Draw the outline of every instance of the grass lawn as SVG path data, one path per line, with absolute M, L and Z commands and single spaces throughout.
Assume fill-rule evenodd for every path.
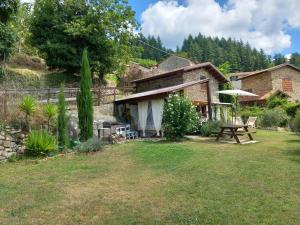
M 70 156 L 36 163 L 25 161 L 0 165 L 0 224 L 10 225 L 17 224 L 90 224 L 211 224 L 237 225 L 246 224 L 272 224 L 277 225 L 300 224 L 300 137 L 290 133 L 265 131 L 260 131 L 255 137 L 261 142 L 254 144 L 247 145 L 227 144 L 218 144 L 214 142 L 199 140 L 186 141 L 182 143 L 150 142 L 132 142 L 125 144 L 112 146 L 104 151 L 93 155 Z

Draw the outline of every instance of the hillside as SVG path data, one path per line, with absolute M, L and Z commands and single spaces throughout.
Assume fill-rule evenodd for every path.
M 58 87 L 60 83 L 64 82 L 67 87 L 72 87 L 77 86 L 79 81 L 79 77 L 68 73 L 63 71 L 49 71 L 41 58 L 24 55 L 16 55 L 9 60 L 6 65 L 1 67 L 0 74 L 0 87 L 8 89 L 33 88 Z

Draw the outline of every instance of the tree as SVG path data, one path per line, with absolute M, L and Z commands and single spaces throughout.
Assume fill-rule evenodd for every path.
M 36 112 L 37 108 L 37 100 L 30 96 L 24 96 L 19 106 L 20 109 L 25 115 L 26 129 L 31 130 L 30 123 L 30 117 Z
M 48 66 L 54 68 L 61 68 L 73 72 L 80 72 L 81 51 L 86 47 L 90 53 L 91 70 L 97 73 L 101 79 L 107 73 L 123 71 L 125 66 L 129 61 L 132 55 L 130 41 L 133 37 L 133 31 L 137 26 L 134 16 L 134 12 L 128 4 L 126 0 L 93 0 L 89 1 L 83 0 L 70 0 L 66 1 L 54 0 L 37 0 L 34 7 L 30 30 L 31 34 L 30 43 L 40 51 L 45 57 Z
M 209 61 L 218 66 L 228 61 L 231 66 L 231 72 L 242 71 L 250 71 L 264 69 L 270 66 L 271 61 L 269 57 L 261 50 L 259 51 L 254 48 L 251 48 L 249 44 L 239 41 L 231 39 L 206 37 L 200 33 L 199 35 L 194 37 L 190 35 L 183 41 L 182 49 L 177 49 L 177 52 L 183 51 L 187 53 L 189 58 L 192 58 L 200 62 Z
M 279 65 L 285 63 L 286 63 L 286 59 L 284 55 L 280 54 L 275 54 L 274 57 L 274 65 Z
M 15 13 L 17 12 L 19 4 L 19 1 L 17 0 L 2 0 L 0 6 L 0 22 L 4 23 L 5 24 L 9 22 L 12 18 Z
M 163 122 L 162 122 L 164 130 L 165 135 L 168 140 L 179 140 L 183 138 L 186 133 L 192 130 L 199 120 L 197 112 L 191 101 L 185 97 L 181 96 L 178 94 L 171 94 L 168 98 L 164 105 L 163 116 Z
M 224 76 L 229 79 L 229 75 L 231 71 L 231 67 L 229 63 L 230 62 L 225 62 L 225 63 L 221 65 L 218 67 L 219 71 L 223 73 Z M 235 100 L 234 96 L 219 94 L 220 102 L 229 103 L 234 103 L 235 101 Z M 226 82 L 228 83 L 222 84 L 220 86 L 220 90 L 230 90 L 234 89 L 232 83 L 230 82 Z
M 153 60 L 158 62 L 161 61 L 169 55 L 169 53 L 172 53 L 173 51 L 164 47 L 162 42 L 159 36 L 157 37 L 151 36 L 145 37 L 142 33 L 138 34 L 133 43 L 133 46 L 136 47 L 134 57 L 137 58 L 148 59 Z
M 300 54 L 298 53 L 293 53 L 291 56 L 290 63 L 298 67 L 300 67 Z
M 28 43 L 30 35 L 29 29 L 32 13 L 33 5 L 30 3 L 21 3 L 19 7 L 19 9 L 17 13 L 16 18 L 12 23 L 17 33 L 17 43 L 16 45 L 18 53 L 25 53 L 31 55 L 37 54 L 37 51 Z
M 93 99 L 91 91 L 92 81 L 91 76 L 91 72 L 88 57 L 87 49 L 83 50 L 82 59 L 81 77 L 80 86 L 80 90 L 77 96 L 78 120 L 79 118 L 80 140 L 82 141 L 86 141 L 91 138 L 93 137 Z
M 68 122 L 68 116 L 66 115 L 67 105 L 65 98 L 64 91 L 64 84 L 61 84 L 59 96 L 58 109 L 58 142 L 61 149 L 65 149 L 68 146 L 69 142 Z
M 16 32 L 11 24 L 11 21 L 15 18 L 13 18 L 15 14 L 16 14 L 18 10 L 19 2 L 18 0 L 2 0 L 0 4 L 0 61 L 2 61 L 6 58 L 12 53 L 14 46 L 15 42 L 17 41 L 17 37 Z

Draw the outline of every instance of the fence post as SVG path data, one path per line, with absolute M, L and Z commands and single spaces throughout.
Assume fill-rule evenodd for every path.
M 4 108 L 3 106 L 4 110 L 4 118 L 6 119 L 8 112 L 8 108 L 7 110 L 8 105 L 7 107 L 8 101 L 7 97 L 8 99 L 8 93 L 6 89 L 4 91 L 3 104 Z
M 51 96 L 50 89 L 51 88 L 48 88 L 47 93 L 48 91 L 47 96 L 47 102 L 49 105 Z

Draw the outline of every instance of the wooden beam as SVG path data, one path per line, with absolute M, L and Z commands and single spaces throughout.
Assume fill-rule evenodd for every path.
M 212 106 L 211 95 L 210 86 L 210 82 L 208 79 L 207 84 L 207 94 L 208 110 L 209 120 L 212 120 Z

